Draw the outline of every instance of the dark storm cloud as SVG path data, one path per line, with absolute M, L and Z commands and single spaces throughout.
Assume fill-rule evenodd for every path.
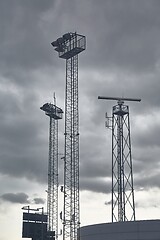
M 13 203 L 28 204 L 30 203 L 29 199 L 27 198 L 29 198 L 27 194 L 23 193 L 6 193 L 0 196 L 0 197 L 3 201 L 7 201 Z
M 150 147 L 154 148 L 159 147 L 160 139 L 160 118 L 159 116 L 160 112 L 158 108 L 155 108 L 155 109 L 154 113 L 152 109 L 148 111 L 148 115 L 147 112 L 145 116 L 140 115 L 142 116 L 139 117 L 139 121 L 137 121 L 136 126 L 137 124 L 137 129 L 134 129 L 133 135 L 134 139 L 134 145 L 139 146 L 143 147 L 141 148 L 146 148 L 146 147 L 150 148 Z M 150 111 L 152 112 L 149 112 Z
M 39 109 L 50 93 L 57 90 L 60 97 L 60 102 L 64 102 L 65 80 L 65 62 L 58 58 L 57 53 L 52 49 L 50 42 L 69 31 L 76 31 L 87 36 L 87 50 L 79 56 L 80 114 L 80 147 L 81 189 L 103 192 L 109 192 L 110 181 L 105 180 L 111 177 L 111 133 L 104 129 L 104 115 L 106 111 L 111 115 L 111 107 L 117 103 L 100 101 L 96 98 L 100 95 L 135 97 L 141 97 L 142 101 L 139 105 L 131 104 L 132 115 L 129 117 L 135 116 L 133 123 L 133 157 L 135 161 L 135 182 L 137 187 L 145 184 L 146 176 L 140 185 L 139 178 L 143 170 L 148 171 L 146 161 L 153 172 L 150 181 L 150 186 L 158 185 L 158 175 L 155 171 L 159 161 L 159 150 L 155 151 L 153 155 L 151 150 L 152 146 L 159 148 L 159 126 L 158 122 L 153 126 L 148 123 L 145 129 L 141 128 L 143 121 L 136 122 L 136 118 L 144 117 L 147 123 L 148 117 L 147 113 L 157 111 L 159 115 L 160 89 L 159 78 L 160 56 L 159 46 L 160 38 L 159 26 L 160 20 L 159 12 L 160 8 L 159 1 L 128 1 L 124 0 L 118 1 L 104 0 L 70 1 L 33 1 L 7 0 L 0 3 L 1 44 L 0 49 L 0 115 L 1 119 L 0 126 L 1 137 L 0 142 L 0 173 L 17 178 L 23 177 L 43 183 L 47 181 L 48 137 L 48 121 Z M 151 155 L 154 163 L 154 168 L 150 162 Z M 60 173 L 62 173 L 63 163 L 61 163 Z
M 80 121 L 83 127 L 82 130 L 80 127 L 80 133 L 81 131 L 80 138 L 80 188 L 83 190 L 87 190 L 92 189 L 92 191 L 97 189 L 98 192 L 108 192 L 109 190 L 109 186 L 107 181 L 102 178 L 108 177 L 109 179 L 111 176 L 111 152 L 109 148 L 110 144 L 109 140 L 106 136 L 105 130 L 104 123 L 95 123 L 94 114 L 94 109 L 93 107 L 93 112 L 89 110 L 88 114 L 84 114 L 85 118 L 84 118 Z
M 4 193 L 4 194 L 0 196 L 0 198 L 2 201 L 6 201 L 12 203 L 28 204 L 32 204 L 30 203 L 37 204 L 44 204 L 45 202 L 45 200 L 41 198 L 37 197 L 38 198 L 32 198 L 34 199 L 29 198 L 29 196 L 25 193 L 21 192 L 19 193 Z
M 104 114 L 107 110 L 109 116 L 111 116 L 111 108 L 117 102 L 98 102 L 97 97 L 99 95 L 133 97 L 142 98 L 141 104 L 131 104 L 131 113 L 130 117 L 143 115 L 146 122 L 147 118 L 145 118 L 146 113 L 157 110 L 160 101 L 159 94 L 160 87 L 159 80 L 159 42 L 160 34 L 158 28 L 160 20 L 158 13 L 160 6 L 157 0 L 154 5 L 148 1 L 140 1 L 138 5 L 135 1 L 106 1 L 94 2 L 89 12 L 88 8 L 92 5 L 93 1 L 88 1 L 88 7 L 82 13 L 84 20 L 88 13 L 88 24 L 92 19 L 94 23 L 90 27 L 89 37 L 87 37 L 87 53 L 83 62 L 88 61 L 86 75 L 83 82 L 83 89 L 89 100 L 85 105 L 89 104 L 89 109 L 94 109 L 90 117 L 90 126 L 95 134 L 95 139 L 87 135 L 86 139 L 88 139 L 90 144 L 85 143 L 81 133 L 82 145 L 84 156 L 81 152 L 81 173 L 84 185 L 89 188 L 90 178 L 93 181 L 94 189 L 98 189 L 95 182 L 103 184 L 103 181 L 93 177 L 102 176 L 111 176 L 111 153 L 109 149 L 110 145 L 106 140 L 102 140 L 102 136 L 111 134 L 105 131 L 103 125 L 103 133 L 97 125 L 105 121 Z M 134 165 L 135 177 L 137 177 L 136 187 L 141 186 L 138 180 L 142 173 L 142 169 L 147 172 L 147 166 L 146 162 L 150 162 L 148 169 L 152 167 L 153 175 L 150 181 L 150 186 L 156 184 L 157 174 L 154 174 L 157 165 L 156 164 L 159 160 L 156 154 L 149 153 L 154 144 L 159 145 L 158 131 L 154 134 L 157 129 L 157 124 L 149 130 L 142 132 L 141 129 L 142 122 L 133 127 L 136 134 L 134 142 L 133 156 L 138 160 L 138 164 Z M 88 126 L 84 127 L 83 131 L 88 131 L 89 122 Z M 151 149 L 146 149 L 146 145 L 150 145 Z M 83 21 L 80 14 L 78 20 Z M 81 121 L 86 123 L 88 123 L 83 118 Z M 144 179 L 143 184 L 147 187 Z M 77 7 L 82 6 L 80 2 Z M 101 145 L 101 149 L 96 146 Z M 88 175 L 88 179 L 83 177 Z M 96 15 L 96 21 L 93 20 Z M 99 165 L 99 158 L 101 160 Z M 153 160 L 155 165 L 153 167 Z
M 0 173 L 5 174 L 17 177 L 27 177 L 37 179 L 37 176 L 40 181 L 45 181 L 46 179 L 44 171 L 47 167 L 47 165 L 45 169 L 45 164 L 47 161 L 47 157 L 44 156 L 45 148 L 42 146 L 45 145 L 45 141 L 41 137 L 41 129 L 39 125 L 37 117 L 41 114 L 39 108 L 35 108 L 36 97 L 31 94 L 24 95 L 19 92 L 16 94 L 9 91 L 5 92 L 1 91 L 0 100 L 0 114 L 1 118 L 0 127 L 1 134 L 0 145 L 1 149 L 0 158 Z M 32 118 L 30 115 L 32 112 Z M 42 160 L 42 156 L 44 157 Z
M 49 26 L 47 16 L 54 13 L 56 10 L 56 6 L 55 1 L 27 1 L 23 1 L 15 0 L 11 2 L 7 0 L 8 1 L 1 1 L 0 6 L 0 21 L 2 26 L 0 29 L 1 40 L 0 51 L 1 52 L 0 65 L 1 75 L 5 80 L 7 84 L 13 83 L 23 87 L 25 86 L 35 88 L 38 80 L 34 75 L 36 69 L 44 69 L 52 65 L 52 69 L 56 69 L 59 63 L 58 58 L 53 58 L 53 51 L 50 43 L 52 39 L 55 34 L 53 29 L 48 29 Z M 39 83 L 41 80 L 39 78 Z
M 44 204 L 45 202 L 45 200 L 41 198 L 34 198 L 33 201 L 35 204 Z
M 160 6 L 158 1 L 152 2 L 141 0 L 137 5 L 137 1 L 128 1 L 124 0 L 118 1 L 93 1 L 89 0 L 85 5 L 84 1 L 75 1 L 71 9 L 66 0 L 64 6 L 65 12 L 61 8 L 62 18 L 66 18 L 64 26 L 70 25 L 72 29 L 75 25 L 87 35 L 87 45 L 88 53 L 84 62 L 87 61 L 87 69 L 93 64 L 96 67 L 101 69 L 105 67 L 114 71 L 115 67 L 118 68 L 130 69 L 136 71 L 141 71 L 153 69 L 157 61 L 157 57 L 159 57 L 159 41 L 160 35 L 158 30 L 159 28 L 159 19 L 158 15 Z M 67 18 L 71 10 L 72 9 L 72 17 Z
M 54 70 L 54 63 L 53 52 L 51 48 L 50 39 L 53 35 L 53 30 L 51 34 L 46 33 L 49 11 L 54 12 L 56 7 L 55 1 L 20 1 L 14 0 L 11 2 L 7 0 L 0 3 L 0 15 L 2 28 L 0 28 L 1 42 L 0 50 L 1 54 L 0 63 L 1 74 L 0 79 L 0 114 L 1 118 L 0 129 L 1 134 L 0 145 L 1 149 L 0 160 L 0 173 L 18 178 L 23 177 L 37 181 L 46 182 L 47 176 L 47 163 L 48 153 L 47 149 L 48 135 L 48 121 L 43 125 L 45 118 L 40 111 L 40 96 L 46 88 L 50 89 L 47 80 L 45 72 L 51 64 Z M 42 86 L 43 91 L 40 90 Z M 45 139 L 43 135 L 47 137 Z

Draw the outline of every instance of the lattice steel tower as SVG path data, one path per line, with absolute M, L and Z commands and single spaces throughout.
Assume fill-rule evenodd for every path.
M 62 119 L 63 112 L 62 109 L 56 106 L 56 100 L 54 95 L 54 104 L 50 103 L 47 103 L 43 105 L 40 109 L 44 111 L 47 116 L 49 116 L 50 120 L 49 129 L 49 150 L 48 171 L 48 181 L 47 200 L 47 204 L 48 224 L 48 230 L 49 236 L 51 240 L 54 239 L 54 234 L 56 240 L 58 237 L 58 120 Z
M 86 49 L 86 40 L 85 36 L 75 33 L 65 33 L 62 37 L 51 43 L 52 45 L 59 54 L 59 57 L 66 60 L 66 78 L 65 101 L 65 141 L 64 164 L 64 202 L 63 225 L 63 240 L 78 240 L 78 230 L 80 226 L 79 201 L 79 122 L 78 99 L 78 54 Z
M 130 129 L 129 112 L 129 106 L 124 105 L 124 101 L 141 101 L 141 99 L 127 98 L 102 97 L 101 97 L 99 95 L 98 99 L 113 100 L 117 100 L 117 105 L 113 106 L 112 117 L 107 117 L 107 127 L 112 129 L 112 222 L 121 221 L 135 221 L 135 209 L 134 196 L 133 179 L 132 166 L 131 143 Z

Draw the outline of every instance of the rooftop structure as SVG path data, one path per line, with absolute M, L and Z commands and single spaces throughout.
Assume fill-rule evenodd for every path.
M 44 208 L 31 209 L 30 206 L 26 206 L 22 208 L 24 210 L 23 215 L 23 222 L 22 237 L 25 238 L 29 238 L 33 240 L 48 240 L 46 239 L 54 240 L 54 232 L 50 235 L 49 231 L 48 233 L 47 230 L 47 214 L 44 214 L 43 209 Z M 53 235 L 53 238 L 50 237 Z
M 87 226 L 82 227 L 80 232 L 81 240 L 159 240 L 160 238 L 160 220 L 146 220 L 142 221 L 134 221 L 122 222 L 106 223 L 98 224 Z

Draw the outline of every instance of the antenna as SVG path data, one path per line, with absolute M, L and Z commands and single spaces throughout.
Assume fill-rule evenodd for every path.
M 136 98 L 130 98 L 116 97 L 112 97 L 98 96 L 98 99 L 109 100 L 125 101 L 135 101 L 140 102 L 141 100 L 142 99 Z
M 135 205 L 134 198 L 133 177 L 132 166 L 131 143 L 130 130 L 129 111 L 129 107 L 126 105 L 124 105 L 124 101 L 130 101 L 139 102 L 142 100 L 138 98 L 109 97 L 99 96 L 98 95 L 98 99 L 109 100 L 116 100 L 118 105 L 113 106 L 112 113 L 111 122 L 112 122 L 111 126 L 107 125 L 107 127 L 112 129 L 112 222 L 119 221 L 135 221 Z
M 58 51 L 59 58 L 66 59 L 66 77 L 65 100 L 65 138 L 64 161 L 64 193 L 63 228 L 63 240 L 77 240 L 79 237 L 80 220 L 79 195 L 79 118 L 78 85 L 78 55 L 86 49 L 86 37 L 82 35 L 76 33 L 65 33 L 62 37 L 51 43 L 57 53 Z
M 56 95 L 54 91 L 53 96 L 53 102 L 56 107 Z
M 54 104 L 50 103 L 45 103 L 40 109 L 45 112 L 46 115 L 49 116 L 50 121 L 49 126 L 49 149 L 48 170 L 48 180 L 47 201 L 47 210 L 48 218 L 47 225 L 49 237 L 51 239 L 52 237 L 52 240 L 54 235 L 56 240 L 57 238 L 58 240 L 58 120 L 62 119 L 63 114 L 63 110 L 60 108 L 56 106 L 56 101 L 55 92 L 54 95 Z

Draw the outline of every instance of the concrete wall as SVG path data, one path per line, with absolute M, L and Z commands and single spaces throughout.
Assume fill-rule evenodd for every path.
M 124 222 L 108 223 L 98 224 L 87 226 L 81 227 L 81 229 L 80 236 L 81 234 L 80 240 L 160 240 L 160 220 L 146 220 L 144 221 L 140 221 Z

